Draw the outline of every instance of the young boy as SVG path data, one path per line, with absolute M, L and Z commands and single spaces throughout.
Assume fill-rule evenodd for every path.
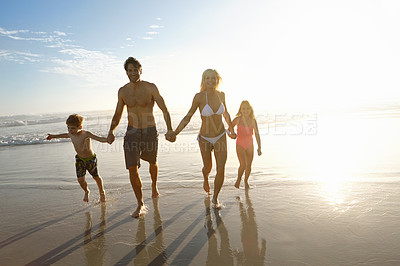
M 70 138 L 72 142 L 77 153 L 75 166 L 76 166 L 76 172 L 79 184 L 85 192 L 85 195 L 83 199 L 84 202 L 88 202 L 90 190 L 88 188 L 87 183 L 85 180 L 86 169 L 90 173 L 96 182 L 99 189 L 100 197 L 100 202 L 105 202 L 105 192 L 103 186 L 103 179 L 99 176 L 97 168 L 97 160 L 96 156 L 92 150 L 91 143 L 91 138 L 100 142 L 107 142 L 107 138 L 97 136 L 88 131 L 82 130 L 82 126 L 84 118 L 76 114 L 74 114 L 69 116 L 66 122 L 68 130 L 68 133 L 58 134 L 56 135 L 48 134 L 47 139 L 48 140 L 55 138 Z

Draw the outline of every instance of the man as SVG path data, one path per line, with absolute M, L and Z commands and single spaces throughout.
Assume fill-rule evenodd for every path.
M 132 216 L 136 218 L 144 214 L 145 212 L 142 189 L 142 183 L 138 171 L 140 164 L 140 158 L 149 162 L 149 170 L 152 181 L 152 197 L 154 198 L 159 196 L 157 185 L 158 168 L 157 161 L 158 137 L 155 120 L 153 113 L 154 101 L 162 111 L 167 128 L 166 139 L 172 142 L 175 142 L 176 137 L 172 129 L 170 115 L 164 101 L 155 84 L 140 80 L 142 72 L 142 67 L 139 61 L 133 57 L 129 57 L 125 62 L 124 67 L 130 82 L 119 89 L 117 106 L 111 124 L 107 139 L 110 144 L 115 140 L 114 132 L 121 119 L 124 107 L 127 106 L 128 118 L 128 127 L 124 141 L 124 150 L 126 167 L 129 171 L 130 182 L 138 202 L 138 206 Z

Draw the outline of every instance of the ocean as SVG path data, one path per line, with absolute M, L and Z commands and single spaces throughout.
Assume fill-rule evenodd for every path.
M 325 176 L 328 171 L 332 175 L 323 178 L 330 178 L 344 180 L 355 178 L 369 178 L 376 174 L 381 178 L 398 178 L 400 171 L 397 161 L 400 155 L 400 142 L 397 137 L 400 132 L 400 111 L 391 109 L 387 111 L 365 111 L 342 113 L 261 113 L 256 116 L 261 138 L 263 154 L 260 158 L 255 157 L 260 163 L 259 167 L 269 166 L 288 177 L 307 179 L 321 179 L 321 173 Z M 69 139 L 55 139 L 51 141 L 45 140 L 48 133 L 57 134 L 67 132 L 65 121 L 70 113 L 53 113 L 49 114 L 4 116 L 0 117 L 0 150 L 9 147 L 20 148 L 24 146 L 33 144 L 50 145 L 60 142 L 69 142 Z M 198 152 L 196 137 L 201 124 L 200 116 L 196 113 L 189 124 L 180 135 L 175 143 L 160 141 L 160 155 L 164 152 Z M 106 136 L 108 131 L 113 112 L 112 110 L 86 112 L 80 113 L 85 119 L 83 128 L 101 136 Z M 155 113 L 158 132 L 162 138 L 166 131 L 166 127 L 161 113 Z M 127 125 L 127 119 L 123 117 L 115 133 L 119 141 L 124 136 Z M 104 151 L 115 151 L 122 152 L 121 147 L 115 144 L 110 146 L 93 141 L 94 146 L 98 146 Z M 181 113 L 170 113 L 175 128 L 185 114 Z M 228 139 L 231 159 L 235 160 L 235 142 Z M 192 135 L 181 142 L 182 135 Z

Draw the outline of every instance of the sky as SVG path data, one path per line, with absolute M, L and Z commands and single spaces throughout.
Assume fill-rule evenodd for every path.
M 235 114 L 242 100 L 249 100 L 256 112 L 295 110 L 307 111 L 332 110 L 387 104 L 397 104 L 400 99 L 400 16 L 400 3 L 396 0 L 220 0 L 185 1 L 169 0 L 61 1 L 57 0 L 1 0 L 0 5 L 0 116 L 23 114 L 32 114 L 102 110 L 114 110 L 116 103 L 118 89 L 129 81 L 122 65 L 129 56 L 137 57 L 143 65 L 142 79 L 156 84 L 171 113 L 189 110 L 194 95 L 199 91 L 202 72 L 209 68 L 217 69 L 223 80 L 221 90 L 225 92 L 229 113 Z

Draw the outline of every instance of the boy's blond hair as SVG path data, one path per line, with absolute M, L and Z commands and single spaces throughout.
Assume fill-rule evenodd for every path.
M 75 126 L 79 127 L 82 126 L 84 119 L 83 117 L 77 114 L 73 114 L 71 115 L 70 115 L 66 121 L 66 124 L 71 126 Z

